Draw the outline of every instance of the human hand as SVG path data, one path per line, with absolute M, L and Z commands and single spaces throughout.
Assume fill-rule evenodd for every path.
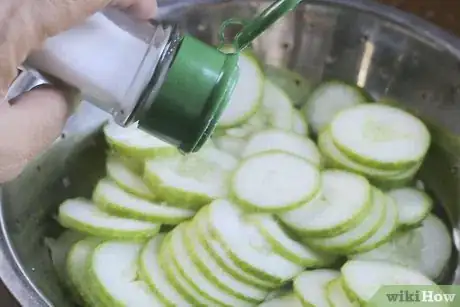
M 0 184 L 14 179 L 29 161 L 46 149 L 60 134 L 72 107 L 68 93 L 63 88 L 59 89 L 48 85 L 38 87 L 16 98 L 12 101 L 6 101 L 6 97 L 9 87 L 17 75 L 17 67 L 24 62 L 31 50 L 38 48 L 45 39 L 82 22 L 88 17 L 107 5 L 113 5 L 121 8 L 138 18 L 146 20 L 153 17 L 156 11 L 156 0 L 50 0 L 46 1 L 26 0 L 1 0 L 0 5 Z

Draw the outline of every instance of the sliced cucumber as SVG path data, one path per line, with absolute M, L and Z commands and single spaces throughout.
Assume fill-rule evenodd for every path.
M 150 200 L 155 200 L 155 195 L 146 185 L 141 177 L 126 166 L 122 161 L 122 160 L 114 156 L 108 158 L 106 164 L 107 175 L 113 180 L 121 187 L 128 192 L 133 194 Z
M 109 154 L 112 156 L 115 156 L 127 167 L 133 172 L 138 175 L 142 175 L 144 168 L 144 162 L 145 162 L 143 158 L 133 157 L 129 156 L 125 154 L 116 152 L 117 151 L 113 151 Z
M 228 135 L 224 135 L 213 138 L 213 139 L 216 145 L 219 149 L 228 153 L 229 153 L 235 157 L 239 158 L 245 147 L 247 142 L 246 140 L 240 137 L 236 137 Z
M 209 205 L 208 217 L 209 229 L 212 235 L 219 239 L 230 256 L 242 269 L 251 274 L 264 278 L 268 281 L 275 282 L 280 284 L 292 278 L 302 271 L 302 267 L 280 256 L 272 250 L 271 246 L 254 226 L 244 222 L 243 217 L 243 212 L 235 205 L 225 200 L 216 200 Z
M 365 241 L 358 245 L 357 245 L 350 250 L 350 253 L 358 253 L 368 251 L 373 249 L 388 241 L 397 229 L 398 225 L 398 212 L 397 207 L 394 201 L 388 196 L 383 194 L 387 201 L 385 202 L 386 210 L 385 219 L 375 233 Z
M 345 109 L 364 103 L 366 100 L 359 89 L 356 88 L 337 81 L 332 81 L 330 82 L 326 82 L 317 87 L 312 93 L 303 108 L 304 113 L 315 134 L 318 134 L 330 124 L 336 114 Z
M 292 126 L 292 131 L 297 134 L 301 135 L 306 136 L 309 134 L 309 129 L 308 124 L 306 120 L 300 111 L 296 109 L 294 109 L 293 121 Z
M 331 123 L 330 131 L 335 144 L 341 150 L 354 159 L 371 166 L 384 169 L 395 169 L 408 168 L 420 162 L 425 156 L 430 145 L 431 136 L 427 128 L 421 120 L 407 112 L 397 108 L 381 104 L 374 103 L 356 106 L 343 111 L 338 114 Z
M 130 219 L 112 216 L 102 211 L 89 201 L 81 198 L 76 198 L 67 200 L 59 206 L 58 220 L 63 227 L 69 228 L 90 235 L 108 238 L 142 239 L 154 236 L 160 231 L 160 224 L 153 223 Z
M 331 307 L 360 307 L 359 302 L 355 301 L 351 301 L 347 295 L 342 285 L 342 278 L 336 278 L 328 283 L 326 287 L 327 297 L 329 303 Z
M 76 291 L 85 304 L 89 306 L 110 306 L 101 301 L 97 293 L 93 291 L 88 283 L 88 269 L 90 265 L 92 255 L 97 246 L 103 242 L 101 239 L 93 237 L 89 237 L 75 243 L 71 248 L 65 261 L 65 266 L 69 282 L 71 285 L 73 290 Z
M 141 158 L 156 156 L 174 155 L 178 153 L 177 149 L 171 145 L 143 131 L 137 127 L 137 123 L 125 128 L 113 122 L 112 122 L 104 126 L 103 131 L 107 141 L 116 151 L 128 155 L 126 156 Z
M 195 227 L 201 242 L 211 256 L 212 255 L 219 264 L 219 266 L 237 279 L 243 282 L 263 290 L 273 289 L 278 287 L 280 283 L 271 282 L 244 271 L 232 258 L 227 252 L 220 241 L 212 236 L 209 230 L 208 215 L 208 207 L 205 207 L 198 212 L 194 219 Z
M 66 266 L 66 262 L 67 256 L 72 246 L 77 242 L 85 238 L 85 234 L 71 230 L 66 230 L 56 239 L 52 238 L 45 238 L 44 242 L 50 252 L 51 259 L 56 272 L 61 282 L 65 282 L 69 279 L 67 277 Z
M 217 304 L 225 306 L 249 306 L 253 305 L 253 300 L 243 300 L 222 290 L 218 287 L 201 272 L 193 261 L 185 246 L 185 237 L 184 233 L 188 224 L 187 222 L 176 227 L 171 233 L 171 239 L 170 243 L 171 251 L 175 256 L 174 256 L 177 261 L 176 264 L 178 268 L 189 284 L 194 288 L 202 295 L 208 299 L 213 301 Z
M 176 259 L 174 254 L 172 254 L 170 244 L 171 232 L 165 238 L 160 249 L 160 265 L 163 269 L 166 274 L 168 280 L 171 284 L 177 291 L 181 295 L 193 306 L 221 306 L 215 302 L 210 300 L 205 297 L 192 286 L 189 283 L 182 273 L 178 268 Z
M 264 113 L 267 117 L 268 122 L 271 127 L 283 130 L 289 131 L 293 130 L 292 129 L 294 118 L 294 109 L 292 105 L 292 102 L 287 94 L 279 87 L 270 81 L 266 80 L 264 88 L 263 104 L 262 109 Z
M 387 192 L 388 195 L 393 198 L 397 206 L 398 210 L 398 219 L 400 225 L 409 226 L 418 224 L 428 215 L 431 210 L 433 206 L 433 200 L 424 192 L 417 189 L 413 188 L 406 187 L 406 188 L 395 189 Z
M 395 264 L 385 262 L 375 261 L 351 260 L 344 264 L 341 269 L 344 286 L 349 291 L 362 302 L 366 303 L 370 301 L 372 298 L 382 286 L 395 286 L 399 285 L 408 286 L 412 285 L 417 286 L 436 286 L 436 284 L 422 274 L 414 270 Z
M 268 212 L 281 212 L 296 208 L 311 200 L 318 192 L 320 188 L 321 180 L 319 169 L 307 161 L 303 159 L 293 155 L 279 151 L 273 151 L 253 155 L 244 160 L 233 175 L 231 179 L 230 187 L 232 196 L 238 204 L 252 210 Z
M 349 250 L 370 238 L 381 226 L 385 220 L 386 212 L 386 198 L 383 193 L 375 188 L 373 188 L 372 207 L 365 219 L 352 228 L 341 234 L 334 236 L 321 238 L 307 238 L 306 242 L 313 247 L 319 250 L 321 250 L 343 254 L 347 254 Z
M 217 125 L 222 128 L 234 127 L 247 121 L 251 116 L 255 114 L 261 105 L 265 78 L 258 62 L 252 57 L 244 53 L 241 53 L 239 61 L 239 78 L 228 105 L 224 111 Z
M 195 213 L 195 211 L 187 209 L 174 207 L 163 204 L 155 203 L 140 198 L 126 192 L 109 179 L 101 179 L 96 186 L 93 192 L 93 200 L 100 209 L 113 215 L 164 224 L 177 224 L 192 217 Z
M 225 135 L 246 139 L 254 133 L 265 129 L 269 127 L 268 116 L 264 110 L 261 107 L 248 121 L 243 124 L 233 128 L 227 129 L 224 132 Z
M 196 224 L 192 222 L 188 225 L 184 225 L 184 239 L 187 250 L 192 260 L 198 268 L 207 278 L 218 287 L 230 295 L 249 302 L 258 303 L 264 299 L 268 293 L 265 289 L 265 291 L 240 281 L 223 269 L 215 259 L 203 245 L 199 238 Z
M 139 260 L 140 274 L 152 290 L 162 302 L 165 306 L 192 306 L 171 284 L 168 280 L 165 272 L 160 263 L 159 259 L 160 247 L 164 240 L 165 234 L 160 234 L 149 241 L 143 246 Z
M 321 155 L 316 145 L 312 140 L 290 132 L 277 129 L 269 129 L 253 134 L 252 137 L 248 140 L 247 144 L 242 153 L 242 157 L 248 157 L 257 154 L 269 151 L 283 151 L 300 157 L 305 159 L 319 168 L 321 165 Z
M 92 284 L 92 291 L 97 292 L 107 302 L 111 302 L 112 306 L 134 306 L 138 307 L 149 306 L 161 306 L 161 302 L 154 293 L 150 291 L 148 285 L 144 282 L 137 279 L 138 275 L 138 260 L 142 245 L 138 243 L 118 241 L 107 241 L 99 245 L 95 250 L 92 256 L 90 272 L 89 273 Z
M 291 293 L 269 300 L 268 300 L 257 306 L 262 307 L 302 307 L 302 305 L 299 299 L 295 294 Z
M 280 215 L 281 220 L 288 226 L 298 232 L 307 235 L 323 237 L 337 235 L 343 233 L 361 221 L 367 214 L 371 207 L 371 186 L 367 180 L 363 177 L 349 172 L 337 170 L 325 170 L 322 174 L 322 193 L 320 197 L 311 202 L 306 204 L 299 208 Z
M 272 246 L 274 251 L 278 253 L 285 258 L 304 267 L 314 268 L 329 265 L 336 260 L 334 256 L 329 255 L 318 252 L 298 242 L 292 238 L 284 231 L 282 227 L 275 219 L 272 215 L 264 214 L 250 215 L 250 221 L 254 223 L 265 238 Z
M 318 270 L 308 271 L 304 272 L 298 276 L 294 280 L 293 286 L 295 292 L 302 302 L 304 306 L 326 307 L 330 306 L 328 301 L 326 288 L 329 282 L 341 276 L 338 271 L 326 269 L 316 269 Z
M 233 156 L 218 149 L 209 147 L 201 150 L 197 153 L 184 156 L 160 159 L 158 158 L 146 161 L 144 177 L 146 181 L 159 199 L 166 201 L 169 204 L 181 207 L 196 209 L 204 205 L 208 204 L 214 199 L 224 197 L 228 194 L 228 179 L 232 170 L 236 167 L 238 162 Z

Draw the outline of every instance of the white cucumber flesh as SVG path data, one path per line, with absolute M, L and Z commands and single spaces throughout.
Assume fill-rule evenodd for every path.
M 425 276 L 417 271 L 407 268 L 403 266 L 386 262 L 377 261 L 350 260 L 342 266 L 341 271 L 345 289 L 349 291 L 361 302 L 365 303 L 369 302 L 382 286 L 396 286 L 400 285 L 405 286 L 431 286 L 436 287 L 435 283 Z
M 143 246 L 139 260 L 139 266 L 140 274 L 152 290 L 165 305 L 170 306 L 192 306 L 176 289 L 169 281 L 163 268 L 160 263 L 159 257 L 161 244 L 163 243 L 165 235 L 164 234 L 160 234 L 151 239 Z
M 331 307 L 360 307 L 359 302 L 350 300 L 346 292 L 343 287 L 341 278 L 337 278 L 329 282 L 326 287 L 327 297 L 329 303 Z
M 84 303 L 89 306 L 109 306 L 103 302 L 97 293 L 93 291 L 88 283 L 89 274 L 89 269 L 92 255 L 97 246 L 103 242 L 101 239 L 93 237 L 89 237 L 76 242 L 70 249 L 65 262 L 65 266 L 70 283 L 74 291 L 76 291 Z
M 195 213 L 195 211 L 189 209 L 174 207 L 161 203 L 152 202 L 138 197 L 127 192 L 122 189 L 115 183 L 109 179 L 102 178 L 97 184 L 93 192 L 93 200 L 100 209 L 109 213 L 117 216 L 147 221 L 155 223 L 168 224 L 177 224 L 192 217 Z
M 319 150 L 314 142 L 309 139 L 287 131 L 276 129 L 268 129 L 252 135 L 242 153 L 243 158 L 269 151 L 283 151 L 303 158 L 318 167 L 321 167 L 321 156 Z
M 185 225 L 184 236 L 186 247 L 191 258 L 198 268 L 207 278 L 209 280 L 222 290 L 236 297 L 250 302 L 259 303 L 265 298 L 268 292 L 252 286 L 251 285 L 240 281 L 223 269 L 215 259 L 203 245 L 199 238 L 196 224 L 192 222 L 192 223 Z
M 293 287 L 295 292 L 302 302 L 304 306 L 326 307 L 330 307 L 327 296 L 326 288 L 329 282 L 339 277 L 340 277 L 340 272 L 334 270 L 326 269 L 316 269 L 318 270 L 308 271 L 302 273 L 294 279 Z
M 314 133 L 318 134 L 329 125 L 337 113 L 348 108 L 364 103 L 365 99 L 360 91 L 356 88 L 343 83 L 333 81 L 331 82 L 326 82 L 322 84 L 313 91 L 303 108 L 303 111 L 306 116 L 307 120 L 311 126 Z
M 262 110 L 266 115 L 269 126 L 282 130 L 291 131 L 293 126 L 294 118 L 294 109 L 292 105 L 292 102 L 287 94 L 281 88 L 270 81 L 266 79 L 264 86 L 264 92 Z
M 257 306 L 260 307 L 302 307 L 302 304 L 299 299 L 295 294 L 291 293 L 290 294 L 286 294 L 280 297 L 275 298 L 270 300 L 268 300 Z
M 308 124 L 303 115 L 299 110 L 295 109 L 294 111 L 292 127 L 292 131 L 297 134 L 304 136 L 307 136 L 309 133 L 309 128 Z
M 335 261 L 335 257 L 313 250 L 307 246 L 302 244 L 290 237 L 282 227 L 279 222 L 275 219 L 273 215 L 263 214 L 258 214 L 250 217 L 250 221 L 255 224 L 261 233 L 265 238 L 273 247 L 274 250 L 282 256 L 304 267 L 314 268 L 330 264 Z
M 222 290 L 218 287 L 199 270 L 197 266 L 193 261 L 185 245 L 185 230 L 188 223 L 183 223 L 176 227 L 171 233 L 171 252 L 175 254 L 176 264 L 189 284 L 193 286 L 199 293 L 208 299 L 214 301 L 218 304 L 224 306 L 250 306 L 254 304 L 249 300 L 243 300 Z
M 371 210 L 361 222 L 356 224 L 354 227 L 339 235 L 321 238 L 307 238 L 306 243 L 319 250 L 321 250 L 343 254 L 347 254 L 349 250 L 370 238 L 381 226 L 385 219 L 386 209 L 386 204 L 385 206 L 386 199 L 382 192 L 373 187 L 373 193 Z
M 238 64 L 239 70 L 239 77 L 227 107 L 220 118 L 218 123 L 218 127 L 225 128 L 236 126 L 245 122 L 261 107 L 265 77 L 259 64 L 255 59 L 248 55 L 243 53 L 240 56 Z
M 424 192 L 414 188 L 406 187 L 404 188 L 394 189 L 387 192 L 387 196 L 388 195 L 393 198 L 397 206 L 398 210 L 398 219 L 400 225 L 409 226 L 419 224 L 430 212 L 433 206 L 433 200 Z
M 107 176 L 117 183 L 117 184 L 128 192 L 141 197 L 152 200 L 155 199 L 155 195 L 147 186 L 144 182 L 141 176 L 137 174 L 124 164 L 121 159 L 114 156 L 108 158 L 106 164 Z
M 373 249 L 388 241 L 397 229 L 398 225 L 398 212 L 397 207 L 394 201 L 388 196 L 384 194 L 386 201 L 385 203 L 386 209 L 384 220 L 375 233 L 365 241 L 353 247 L 350 251 L 350 253 L 358 253 L 368 251 Z
M 209 147 L 201 150 L 196 153 L 183 156 L 161 159 L 146 160 L 144 178 L 159 199 L 163 200 L 169 204 L 192 209 L 197 209 L 205 205 L 210 203 L 213 199 L 225 197 L 228 193 L 228 181 L 231 171 L 237 166 L 238 162 L 236 158 L 225 152 L 216 148 Z
M 394 169 L 409 168 L 424 159 L 430 145 L 431 137 L 427 128 L 421 120 L 407 112 L 397 108 L 381 104 L 373 103 L 371 104 L 364 104 L 350 108 L 341 112 L 335 117 L 330 126 L 331 136 L 338 148 L 354 159 L 368 165 L 383 169 Z
M 244 139 L 240 137 L 236 137 L 228 135 L 221 135 L 223 136 L 218 136 L 214 138 L 213 137 L 214 142 L 219 149 L 228 153 L 229 153 L 235 157 L 238 158 L 242 155 L 241 154 L 246 146 L 247 141 Z
M 246 139 L 252 135 L 252 134 L 265 129 L 269 128 L 268 116 L 264 110 L 261 108 L 246 122 L 238 126 L 224 130 L 224 135 L 226 135 L 239 138 Z
M 363 219 L 371 207 L 371 186 L 366 178 L 359 175 L 344 171 L 336 170 L 326 170 L 322 172 L 321 187 L 322 191 L 319 197 L 297 209 L 289 211 L 280 215 L 281 220 L 288 226 L 294 230 L 305 235 L 318 236 L 329 236 L 341 234 Z
M 212 234 L 220 240 L 225 249 L 233 259 L 243 270 L 272 282 L 281 283 L 291 279 L 302 271 L 302 267 L 290 261 L 274 252 L 271 246 L 254 226 L 250 225 L 244 221 L 243 212 L 235 205 L 225 200 L 216 200 L 209 205 L 208 218 L 209 228 Z
M 281 212 L 290 210 L 298 207 L 311 200 L 320 189 L 321 177 L 319 169 L 312 164 L 305 160 L 296 156 L 284 152 L 274 151 L 250 156 L 241 163 L 231 178 L 230 189 L 231 187 L 231 195 L 238 204 L 252 210 L 264 212 Z
M 110 122 L 104 126 L 103 131 L 107 141 L 116 151 L 132 157 L 142 158 L 156 156 L 174 155 L 179 153 L 176 148 L 162 140 L 151 135 L 138 128 L 136 123 L 125 128 L 120 126 L 114 122 Z
M 350 258 L 357 260 L 375 260 L 386 261 L 408 267 L 419 271 L 431 279 L 435 280 L 441 275 L 451 256 L 452 250 L 452 244 L 451 237 L 445 225 L 439 218 L 430 213 L 423 221 L 421 226 L 396 233 L 389 241 L 374 249 L 367 252 L 354 255 Z
M 89 201 L 82 198 L 76 198 L 67 200 L 59 206 L 58 220 L 63 227 L 69 228 L 89 235 L 107 238 L 130 239 L 143 239 L 151 237 L 155 235 L 159 232 L 161 224 L 154 223 L 119 217 L 110 215 L 100 209 L 95 205 Z
M 208 208 L 206 207 L 201 209 L 194 218 L 194 222 L 196 227 L 200 241 L 207 250 L 209 254 L 213 256 L 220 266 L 220 267 L 239 280 L 263 290 L 267 290 L 279 287 L 279 283 L 268 281 L 244 270 L 236 263 L 225 249 L 221 241 L 211 235 L 209 228 L 208 217 Z

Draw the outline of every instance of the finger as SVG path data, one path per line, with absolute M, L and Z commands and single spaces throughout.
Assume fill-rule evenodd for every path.
M 69 105 L 66 100 L 66 96 L 61 92 L 49 86 L 41 86 L 16 98 L 13 104 L 6 103 L 0 104 L 0 183 L 12 180 L 20 173 L 26 164 L 39 154 L 45 151 L 59 136 L 66 121 L 69 111 Z
M 146 20 L 151 19 L 155 16 L 157 9 L 157 0 L 117 0 L 113 2 L 114 5 L 123 9 L 135 17 L 142 20 Z

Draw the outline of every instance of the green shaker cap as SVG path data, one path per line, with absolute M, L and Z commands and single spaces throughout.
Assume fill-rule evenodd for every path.
M 187 153 L 198 151 L 212 133 L 229 100 L 238 79 L 238 54 L 226 54 L 219 51 L 214 47 L 206 44 L 191 36 L 184 35 L 176 55 L 156 98 L 140 123 L 151 131 L 155 131 L 170 142 L 178 147 L 182 152 Z

